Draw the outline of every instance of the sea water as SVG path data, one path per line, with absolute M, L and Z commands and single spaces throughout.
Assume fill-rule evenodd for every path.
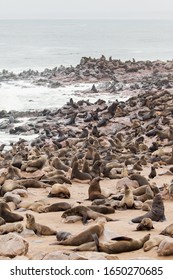
M 172 60 L 173 56 L 173 20 L 0 20 L 0 72 L 4 69 L 18 73 L 24 70 L 32 69 L 41 71 L 47 68 L 59 67 L 60 65 L 69 66 L 76 66 L 80 61 L 82 56 L 98 58 L 103 54 L 108 59 L 111 55 L 113 59 L 130 60 L 133 58 L 137 60 Z M 0 110 L 19 110 L 17 111 L 51 108 L 58 108 L 63 106 L 72 96 L 76 102 L 80 99 L 88 99 L 93 102 L 100 98 L 107 100 L 121 99 L 121 95 L 109 95 L 105 94 L 97 95 L 85 94 L 85 98 L 79 92 L 91 89 L 92 84 L 88 83 L 86 84 L 68 85 L 56 89 L 52 89 L 45 86 L 36 86 L 24 81 L 9 81 L 5 83 L 0 81 Z M 1 132 L 0 138 L 3 143 L 3 134 L 5 139 L 8 137 Z

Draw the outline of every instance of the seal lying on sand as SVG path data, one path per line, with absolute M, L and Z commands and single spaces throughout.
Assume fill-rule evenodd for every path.
M 173 255 L 173 242 L 172 238 L 167 238 L 163 240 L 162 240 L 159 245 L 158 251 L 157 252 L 159 256 L 168 256 Z
M 70 193 L 67 187 L 61 184 L 57 183 L 53 185 L 49 193 L 48 197 L 56 197 L 69 199 L 70 197 Z
M 132 251 L 137 250 L 143 247 L 144 243 L 150 238 L 150 234 L 145 235 L 144 237 L 138 240 L 122 236 L 111 239 L 111 240 L 112 241 L 103 243 L 99 242 L 98 236 L 95 234 L 94 233 L 93 237 L 96 245 L 99 252 L 104 252 L 108 254 L 115 254 L 124 252 L 128 252 Z
M 158 221 L 163 221 L 167 218 L 165 218 L 164 210 L 164 206 L 162 198 L 160 194 L 159 193 L 154 197 L 151 210 L 144 215 L 137 217 L 133 219 L 132 218 L 132 222 L 136 223 L 140 223 L 141 222 L 143 218 L 149 218 L 153 221 L 160 222 Z
M 15 232 L 13 231 L 20 233 L 23 231 L 23 225 L 19 223 L 17 224 L 7 224 L 0 226 L 0 235 L 6 234 L 10 232 Z
M 80 205 L 78 206 L 77 206 L 65 211 L 62 215 L 62 216 L 60 217 L 65 218 L 68 216 L 81 216 L 82 218 L 82 220 L 84 224 L 88 222 L 86 221 L 89 219 L 93 219 L 95 220 L 100 217 L 105 217 L 106 219 L 106 221 L 116 221 L 118 220 L 114 220 L 108 217 L 101 213 L 96 212 L 92 210 L 87 207 Z
M 12 212 L 10 208 L 7 203 L 3 202 L 0 202 L 0 217 L 2 217 L 5 221 L 6 222 L 10 222 L 8 223 L 13 222 L 22 221 L 24 219 L 23 216 L 20 215 Z
M 173 237 L 173 223 L 169 225 L 159 234 L 164 235 L 168 236 Z
M 56 235 L 56 231 L 54 230 L 53 230 L 47 226 L 36 223 L 35 220 L 34 216 L 32 214 L 28 214 L 27 212 L 26 217 L 27 219 L 26 224 L 26 228 L 34 231 L 35 234 L 40 235 Z
M 104 230 L 105 219 L 101 219 L 98 223 L 92 226 L 78 234 L 74 236 L 70 236 L 65 240 L 60 241 L 53 244 L 53 245 L 60 244 L 58 245 L 63 245 L 78 246 L 84 243 L 85 243 L 93 241 L 93 236 L 91 235 L 95 234 L 100 237 L 102 234 Z

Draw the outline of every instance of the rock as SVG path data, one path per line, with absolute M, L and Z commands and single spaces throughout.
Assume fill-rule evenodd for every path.
M 2 236 L 0 236 L 0 256 L 10 257 L 14 257 L 20 255 L 26 255 L 28 251 L 29 245 L 29 243 L 24 239 L 20 236 L 16 234 L 12 233 L 9 233 L 9 234 Z
M 71 252 L 55 251 L 50 253 L 49 253 L 42 259 L 45 260 L 86 260 L 88 259 L 84 257 L 79 255 L 79 254 L 72 252 Z
M 89 260 L 118 260 L 119 258 L 115 255 L 114 254 L 110 255 L 103 252 L 83 252 L 81 253 L 80 251 L 80 256 L 85 258 Z
M 118 181 L 116 185 L 116 190 L 122 191 L 121 190 L 125 191 L 124 190 L 124 185 L 126 185 L 131 188 L 133 189 L 134 188 L 140 187 L 139 186 L 138 182 L 134 180 L 131 180 L 127 177 L 125 177 L 119 180 Z

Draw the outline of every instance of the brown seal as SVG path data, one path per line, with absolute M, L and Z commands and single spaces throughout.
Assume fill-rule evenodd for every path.
M 87 221 L 88 219 L 92 219 L 96 220 L 97 218 L 102 217 L 106 218 L 107 221 L 116 221 L 118 220 L 114 220 L 108 217 L 103 214 L 96 212 L 92 210 L 87 207 L 80 205 L 78 206 L 77 206 L 65 211 L 62 215 L 62 216 L 60 217 L 65 218 L 68 216 L 81 216 L 82 218 L 82 220 L 84 224 L 88 222 Z
M 101 194 L 101 190 L 100 183 L 99 183 L 101 179 L 100 177 L 97 177 L 93 179 L 90 184 L 88 191 L 89 200 L 93 201 L 93 200 L 97 199 L 101 199 L 105 198 L 105 196 Z
M 93 236 L 91 235 L 96 234 L 100 237 L 102 234 L 104 230 L 105 219 L 101 219 L 98 223 L 92 226 L 91 226 L 87 229 L 74 236 L 70 236 L 65 240 L 63 240 L 54 244 L 64 245 L 77 246 L 81 245 L 81 244 L 93 241 Z
M 47 206 L 43 206 L 39 208 L 39 213 L 43 213 L 44 211 L 44 213 L 51 212 L 64 211 L 68 209 L 71 209 L 71 205 L 69 203 L 63 202 L 58 202 Z
M 92 205 L 87 207 L 91 209 L 94 211 L 104 214 L 111 214 L 115 213 L 115 209 L 113 207 L 101 205 Z
M 139 174 L 133 174 L 128 177 L 132 180 L 136 180 L 138 182 L 139 186 L 145 185 L 149 185 L 149 183 L 147 179 L 143 176 Z
M 173 237 L 173 223 L 169 225 L 159 234 L 164 235 L 168 236 Z
M 74 178 L 84 181 L 82 180 L 92 180 L 92 176 L 90 174 L 83 172 L 80 171 L 78 165 L 78 161 L 75 161 L 73 164 L 71 176 L 71 179 L 75 179 Z
M 45 164 L 47 160 L 47 156 L 45 155 L 39 157 L 38 158 L 33 160 L 29 160 L 29 161 L 23 164 L 22 163 L 21 169 L 22 171 L 27 170 L 25 171 L 30 171 L 32 172 L 37 170 L 38 169 L 42 169 Z
M 149 175 L 147 176 L 151 179 L 152 179 L 157 176 L 156 171 L 156 170 L 155 166 L 151 166 L 151 171 Z
M 141 249 L 146 241 L 149 240 L 150 236 L 150 234 L 148 234 L 143 237 L 144 238 L 138 239 L 138 240 L 127 237 L 122 236 L 111 239 L 111 241 L 109 242 L 105 242 L 103 243 L 99 242 L 98 236 L 96 235 L 93 236 L 95 242 L 97 247 L 97 250 L 100 252 L 104 252 L 108 254 L 115 254 L 124 252 L 128 252 L 136 250 Z
M 143 248 L 145 252 L 150 250 L 154 247 L 158 246 L 160 243 L 164 238 L 164 237 L 160 235 L 155 235 L 157 236 L 153 236 L 147 241 L 146 241 L 143 247 Z
M 14 232 L 14 231 L 18 233 L 21 233 L 23 230 L 23 225 L 19 223 L 20 224 L 7 224 L 0 226 L 0 235 L 6 234 L 10 232 Z
M 25 189 L 25 187 L 21 185 L 20 185 L 18 181 L 13 181 L 15 180 L 8 179 L 8 181 L 7 179 L 1 187 L 0 191 L 0 195 L 2 195 L 2 196 L 7 192 L 13 191 L 15 189 Z
M 124 207 L 130 209 L 134 206 L 134 199 L 133 192 L 131 188 L 125 184 L 124 186 L 125 188 L 125 192 L 123 197 L 121 201 L 120 202 L 120 207 Z
M 5 224 L 6 223 L 4 219 L 1 217 L 0 218 L 0 226 Z
M 35 234 L 40 235 L 56 235 L 56 231 L 52 229 L 47 226 L 36 223 L 35 220 L 34 216 L 32 214 L 26 213 L 26 217 L 27 219 L 26 224 L 26 228 L 34 231 Z
M 152 191 L 150 186 L 146 186 L 146 190 L 145 193 L 139 196 L 136 196 L 137 200 L 144 202 L 149 199 L 153 199 L 154 196 L 153 191 Z
M 90 241 L 92 242 L 88 242 L 80 245 L 73 249 L 71 250 L 74 251 L 97 251 L 97 249 L 96 245 L 94 241 Z
M 67 187 L 61 184 L 57 183 L 53 185 L 50 191 L 48 196 L 51 197 L 67 198 L 68 200 L 70 197 L 70 193 Z
M 159 245 L 158 251 L 157 252 L 159 256 L 168 256 L 173 255 L 173 242 L 172 238 L 167 238 L 163 240 L 162 240 Z
M 53 159 L 52 164 L 53 167 L 59 170 L 64 170 L 62 171 L 68 172 L 70 168 L 70 167 L 65 164 L 57 157 Z
M 7 203 L 3 202 L 0 202 L 0 217 L 2 217 L 5 221 L 6 222 L 10 222 L 8 223 L 13 222 L 22 221 L 24 219 L 23 216 L 20 215 L 12 212 L 10 208 Z
M 158 195 L 157 193 L 155 197 L 154 197 L 151 210 L 144 215 L 140 216 L 136 218 L 132 219 L 132 222 L 136 223 L 140 223 L 141 222 L 143 218 L 149 218 L 153 221 L 159 222 L 157 221 L 163 221 L 165 220 L 164 207 L 163 201 L 161 196 L 160 193 Z
M 153 225 L 153 223 L 151 219 L 149 218 L 143 218 L 142 220 L 138 225 L 136 229 L 138 231 L 150 230 L 154 228 Z
M 147 186 L 150 186 L 148 185 L 143 185 L 141 186 L 140 186 L 134 189 L 133 192 L 134 195 L 137 196 L 143 195 L 146 191 Z
M 17 181 L 19 185 L 21 185 L 25 187 L 26 188 L 45 188 L 49 186 L 48 184 L 44 184 L 44 183 L 39 181 L 35 179 L 31 179 L 31 178 L 29 179 L 22 179 Z

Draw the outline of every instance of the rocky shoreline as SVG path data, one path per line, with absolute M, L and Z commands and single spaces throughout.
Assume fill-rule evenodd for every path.
M 72 98 L 62 107 L 51 110 L 47 109 L 31 112 L 0 112 L 0 118 L 9 118 L 6 125 L 0 129 L 21 137 L 19 141 L 11 144 L 11 149 L 6 151 L 3 143 L 0 148 L 0 191 L 1 195 L 0 210 L 0 217 L 5 220 L 6 215 L 3 214 L 3 205 L 8 205 L 11 213 L 20 214 L 23 227 L 23 231 L 17 235 L 23 237 L 27 244 L 23 251 L 12 256 L 7 253 L 0 252 L 2 258 L 13 258 L 18 255 L 22 255 L 22 258 L 33 259 L 65 258 L 63 254 L 68 250 L 71 259 L 91 259 L 90 251 L 72 256 L 71 246 L 66 247 L 61 245 L 49 246 L 49 243 L 55 242 L 56 238 L 35 235 L 33 230 L 26 228 L 26 212 L 34 215 L 37 220 L 56 229 L 56 231 L 67 230 L 75 234 L 83 229 L 80 219 L 73 224 L 64 224 L 61 217 L 62 211 L 45 213 L 43 209 L 55 203 L 68 201 L 70 209 L 77 206 L 91 207 L 94 203 L 111 207 L 113 212 L 107 215 L 113 220 L 106 223 L 105 228 L 115 234 L 137 238 L 144 236 L 143 232 L 135 231 L 136 225 L 131 222 L 132 218 L 145 214 L 142 210 L 143 205 L 146 200 L 155 198 L 158 192 L 163 202 L 166 221 L 162 222 L 154 220 L 154 227 L 151 231 L 151 238 L 158 234 L 168 225 L 172 223 L 171 214 L 173 210 L 171 201 L 173 193 L 171 181 L 173 177 L 173 112 L 172 67 L 173 61 L 165 62 L 141 62 L 129 61 L 124 63 L 119 60 L 106 60 L 103 55 L 100 59 L 82 58 L 80 64 L 75 67 L 46 70 L 41 73 L 31 71 L 15 76 L 5 72 L 0 75 L 2 81 L 13 79 L 29 79 L 35 82 L 44 77 L 43 83 L 72 83 L 78 81 L 93 81 L 92 94 L 98 90 L 95 86 L 96 81 L 104 80 L 106 85 L 111 83 L 112 87 L 106 92 L 121 92 L 127 90 L 132 92 L 131 97 L 124 101 L 115 100 L 108 103 L 101 99 L 93 103 L 88 100 L 82 100 L 75 102 Z M 144 253 L 142 248 L 133 254 L 107 254 L 103 255 L 98 251 L 94 258 L 119 259 L 143 258 Z M 97 193 L 97 200 L 88 198 L 88 191 L 93 181 L 97 177 L 102 179 L 100 183 L 101 187 Z M 125 185 L 133 192 L 133 202 L 131 206 L 124 204 L 125 194 Z M 162 258 L 167 259 L 164 252 L 160 253 L 160 251 L 145 252 L 145 257 L 156 259 Z M 29 142 L 21 138 L 25 134 L 38 134 L 36 138 Z M 29 118 L 26 124 L 16 126 L 19 117 L 25 117 Z M 140 186 L 145 187 L 143 191 L 137 198 L 135 192 Z M 59 195 L 55 184 L 62 188 Z M 95 219 L 88 219 L 90 224 L 95 224 Z M 101 240 L 110 242 L 103 236 Z M 140 197 L 145 194 L 145 201 Z M 47 256 L 48 252 L 55 255 Z M 94 252 L 98 249 L 95 245 Z M 148 211 L 152 209 L 150 204 Z M 114 221 L 117 217 L 119 221 Z M 40 241 L 40 245 L 36 242 Z

